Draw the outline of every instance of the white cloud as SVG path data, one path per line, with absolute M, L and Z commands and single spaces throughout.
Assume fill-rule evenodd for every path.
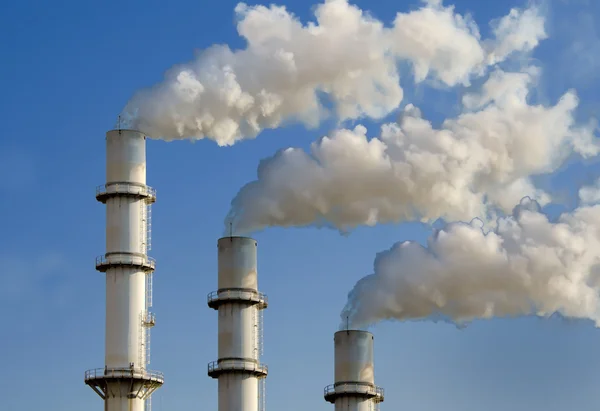
M 582 187 L 579 191 L 579 197 L 581 204 L 586 205 L 591 205 L 600 203 L 600 179 L 598 179 L 594 185 Z
M 514 8 L 510 10 L 509 14 L 498 20 L 493 23 L 493 29 L 495 40 L 489 47 L 491 51 L 488 57 L 488 64 L 493 64 L 504 60 L 516 51 L 528 52 L 537 47 L 540 41 L 547 38 L 544 19 L 538 7 L 533 6 L 526 9 L 520 9 Z

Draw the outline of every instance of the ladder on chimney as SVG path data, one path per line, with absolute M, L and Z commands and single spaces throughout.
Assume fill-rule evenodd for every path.
M 146 274 L 146 296 L 146 310 L 148 310 L 152 307 L 153 299 L 153 272 L 150 272 Z
M 140 341 L 139 352 L 139 367 L 146 370 L 146 366 L 150 364 L 150 355 L 151 329 L 155 324 L 154 316 L 150 311 L 146 310 L 141 312 L 140 317 L 140 322 L 139 337 Z
M 258 360 L 263 353 L 263 311 L 256 306 L 254 306 L 253 313 L 254 335 L 254 345 L 253 350 L 255 359 Z
M 145 317 L 147 311 L 143 310 L 140 314 L 139 329 L 139 334 L 138 339 L 139 337 L 138 360 L 138 368 L 145 368 L 146 355 L 146 343 L 145 339 L 146 339 Z
M 265 411 L 266 409 L 266 378 L 260 378 L 258 382 L 259 383 L 258 402 L 258 411 Z
M 150 336 L 151 332 L 151 327 L 153 326 L 148 323 L 145 323 L 145 333 L 144 337 L 145 343 L 145 362 L 143 366 L 145 368 L 147 367 L 146 366 L 150 364 L 150 349 L 151 343 L 150 345 L 151 340 Z M 148 316 L 151 313 L 147 313 Z
M 264 310 L 260 309 L 257 309 L 258 313 L 258 351 L 259 355 L 263 355 L 264 353 L 264 319 L 263 314 Z
M 155 324 L 154 316 L 149 309 L 152 307 L 153 283 L 153 272 L 146 273 L 146 287 L 145 291 L 146 303 L 146 308 L 142 315 L 142 319 L 141 323 L 142 327 L 141 333 L 142 341 L 142 350 L 144 358 L 144 362 L 141 362 L 143 368 L 150 364 L 150 353 L 151 329 Z
M 140 213 L 141 211 L 140 237 L 141 241 L 141 252 L 146 255 L 151 249 L 151 230 L 152 226 L 151 215 L 151 206 L 144 201 L 140 201 L 141 208 Z
M 151 205 L 147 204 L 149 205 L 146 205 L 146 236 L 145 234 L 147 246 L 146 247 L 146 252 L 150 251 L 151 249 L 151 242 L 152 222 L 152 218 Z
M 259 359 L 259 332 L 258 315 L 257 311 L 256 306 L 251 306 L 252 312 L 252 321 L 254 329 L 253 332 L 253 351 L 254 359 L 257 360 Z
M 151 402 L 152 395 L 151 395 L 145 400 L 145 404 L 144 411 L 151 411 L 152 407 L 152 400 Z

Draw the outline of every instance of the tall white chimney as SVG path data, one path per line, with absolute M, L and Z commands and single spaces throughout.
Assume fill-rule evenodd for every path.
M 376 386 L 374 380 L 373 350 L 374 338 L 372 334 L 365 331 L 351 330 L 337 331 L 334 336 L 335 356 L 335 383 L 326 387 L 324 391 L 325 400 L 335 405 L 335 411 L 374 411 L 384 399 L 384 392 L 382 388 Z
M 254 239 L 245 237 L 225 237 L 218 240 L 218 290 L 208 295 L 208 306 L 218 311 L 218 360 L 208 364 L 208 375 L 218 380 L 218 411 L 265 411 L 265 383 L 268 370 L 266 365 L 259 363 L 262 352 L 262 314 L 268 303 L 266 296 L 258 291 L 257 282 L 257 243 Z
M 164 380 L 162 373 L 146 369 L 150 359 L 150 329 L 155 323 L 155 316 L 149 311 L 152 304 L 152 275 L 155 268 L 155 261 L 147 255 L 150 245 L 150 205 L 156 201 L 155 190 L 146 185 L 146 158 L 144 134 L 133 130 L 113 130 L 106 133 L 106 184 L 97 188 L 96 199 L 106 205 L 106 253 L 96 259 L 96 270 L 106 273 L 106 316 L 105 367 L 85 372 L 85 381 L 105 402 L 104 411 L 144 411 L 150 408 L 149 398 L 153 392 L 163 384 Z

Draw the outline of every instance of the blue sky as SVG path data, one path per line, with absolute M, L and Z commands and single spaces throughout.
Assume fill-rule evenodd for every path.
M 171 65 L 192 59 L 195 51 L 222 42 L 233 48 L 244 46 L 233 23 L 235 1 L 76 2 L 68 0 L 49 3 L 40 1 L 4 2 L 0 7 L 0 32 L 3 63 L 0 67 L 2 137 L 0 141 L 0 317 L 5 331 L 0 343 L 4 379 L 0 389 L 1 409 L 42 408 L 52 411 L 102 410 L 102 401 L 83 382 L 84 370 L 104 366 L 104 276 L 94 270 L 94 258 L 104 252 L 104 207 L 94 200 L 95 186 L 104 183 L 104 134 L 113 126 L 115 117 L 136 90 L 156 83 Z M 159 191 L 153 211 L 153 255 L 158 263 L 154 286 L 154 309 L 158 320 L 152 336 L 152 368 L 165 372 L 166 384 L 154 395 L 154 410 L 217 409 L 217 383 L 206 376 L 206 363 L 216 359 L 217 317 L 206 305 L 206 294 L 216 288 L 216 245 L 230 201 L 242 185 L 255 178 L 258 161 L 287 146 L 306 147 L 333 127 L 331 122 L 314 131 L 295 125 L 263 132 L 257 139 L 222 148 L 211 141 L 148 142 L 148 183 Z M 590 321 L 524 319 L 479 321 L 462 330 L 448 324 L 383 322 L 374 327 L 376 350 L 376 381 L 387 393 L 382 409 L 439 410 L 596 410 L 600 404 L 597 387 L 600 376 L 600 334 Z M 269 229 L 255 235 L 259 245 L 259 289 L 269 295 L 270 305 L 265 314 L 265 361 L 269 366 L 266 407 L 291 411 L 332 409 L 322 398 L 322 387 L 333 382 L 333 337 L 348 292 L 359 278 L 372 272 L 375 254 L 402 240 L 423 241 L 430 232 L 417 223 L 358 228 L 348 237 L 326 229 Z M 598 102 L 600 5 L 590 0 L 553 0 L 545 4 L 549 37 L 532 54 L 545 70 L 537 92 L 540 101 L 553 101 L 572 86 L 579 92 L 581 119 L 600 114 Z M 456 92 L 405 85 L 405 103 L 415 102 L 433 122 L 455 114 Z M 542 183 L 567 195 L 562 207 L 573 207 L 572 191 L 600 176 L 594 161 L 567 167 Z M 455 0 L 456 10 L 471 13 L 485 36 L 488 21 L 524 4 L 521 0 L 494 1 Z M 416 1 L 355 1 L 388 24 L 396 13 L 418 6 Z M 304 20 L 312 15 L 307 1 L 279 1 Z

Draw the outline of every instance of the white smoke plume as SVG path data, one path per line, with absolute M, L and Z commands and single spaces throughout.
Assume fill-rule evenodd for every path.
M 573 91 L 567 91 L 554 106 L 530 105 L 526 98 L 538 75 L 538 69 L 530 68 L 516 74 L 495 70 L 479 93 L 464 95 L 463 104 L 469 110 L 455 118 L 444 121 L 440 128 L 434 128 L 413 105 L 408 105 L 397 123 L 383 125 L 380 137 L 368 139 L 366 128 L 341 129 L 311 145 L 310 153 L 290 147 L 261 162 L 257 180 L 245 185 L 233 200 L 227 221 L 233 221 L 237 232 L 249 232 L 271 226 L 298 227 L 326 223 L 344 232 L 360 225 L 371 225 L 418 219 L 429 222 L 442 218 L 448 221 L 467 220 L 478 217 L 487 222 L 498 210 L 509 213 L 514 205 L 526 195 L 544 204 L 550 200 L 549 195 L 533 187 L 530 176 L 555 171 L 573 151 L 586 157 L 596 155 L 599 149 L 594 136 L 594 126 L 577 127 L 573 115 L 579 101 Z
M 347 303 L 341 315 L 345 325 L 348 320 L 352 327 L 363 328 L 383 320 L 407 320 L 440 319 L 463 325 L 473 320 L 531 315 L 546 317 L 556 314 L 573 319 L 590 319 L 600 326 L 600 205 L 583 206 L 561 216 L 554 223 L 544 215 L 535 201 L 524 199 L 511 216 L 499 219 L 495 230 L 485 233 L 477 222 L 450 224 L 428 239 L 426 247 L 410 241 L 395 244 L 392 248 L 377 255 L 374 266 L 374 273 L 360 280 L 349 294 Z
M 328 115 L 320 96 L 325 95 L 339 121 L 364 117 L 380 118 L 398 108 L 403 98 L 398 69 L 398 61 L 407 61 L 413 64 L 416 82 L 432 77 L 445 85 L 468 84 L 470 76 L 482 74 L 486 66 L 501 61 L 515 52 L 528 51 L 546 36 L 543 17 L 538 8 L 514 9 L 493 24 L 494 38 L 481 40 L 477 26 L 472 20 L 456 13 L 452 7 L 443 5 L 441 0 L 424 0 L 420 9 L 406 13 L 398 13 L 393 26 L 389 27 L 345 0 L 327 0 L 315 8 L 315 22 L 304 24 L 282 6 L 249 6 L 241 2 L 235 9 L 238 18 L 237 31 L 247 44 L 245 49 L 233 50 L 224 45 L 216 45 L 204 51 L 193 61 L 173 67 L 166 74 L 163 82 L 135 94 L 120 114 L 119 127 L 141 130 L 152 138 L 173 139 L 212 139 L 220 145 L 230 145 L 241 139 L 255 137 L 264 128 L 277 128 L 285 122 L 299 121 L 309 127 L 317 126 Z

